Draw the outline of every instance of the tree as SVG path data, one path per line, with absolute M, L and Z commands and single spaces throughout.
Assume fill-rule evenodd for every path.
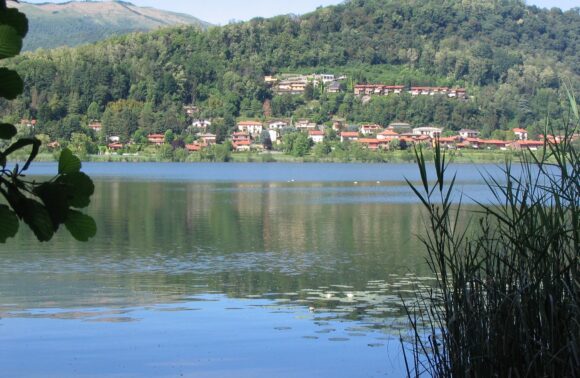
M 96 234 L 96 224 L 93 219 L 77 210 L 88 206 L 94 190 L 93 182 L 87 175 L 81 172 L 81 161 L 65 148 L 60 155 L 58 173 L 52 180 L 42 183 L 26 180 L 23 176 L 39 151 L 41 142 L 35 138 L 22 138 L 15 141 L 0 153 L 0 192 L 8 204 L 0 204 L 0 243 L 5 243 L 7 238 L 15 236 L 22 221 L 30 227 L 39 241 L 49 241 L 63 223 L 75 239 L 85 241 Z M 0 0 L 0 59 L 10 58 L 19 54 L 22 46 L 22 40 L 28 31 L 28 23 L 26 17 L 16 9 L 7 9 L 5 0 Z M 17 72 L 1 67 L 0 72 L 0 97 L 10 100 L 16 98 L 23 90 L 23 82 Z M 24 148 L 32 148 L 25 163 L 21 168 L 17 163 L 12 170 L 7 168 L 8 157 L 13 153 Z M 11 141 L 17 132 L 14 125 L 3 123 L 0 126 L 0 139 Z
M 165 143 L 170 144 L 175 140 L 175 136 L 172 130 L 170 129 L 169 129 L 165 132 L 164 137 Z
M 272 141 L 270 135 L 270 134 L 267 130 L 263 130 L 260 136 L 260 137 L 262 144 L 264 148 L 265 149 L 269 151 L 272 150 Z

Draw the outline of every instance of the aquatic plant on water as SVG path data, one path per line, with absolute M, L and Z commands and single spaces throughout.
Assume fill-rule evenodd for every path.
M 445 155 L 439 147 L 434 150 L 435 182 L 428 181 L 426 162 L 421 149 L 415 151 L 421 176 L 421 185 L 409 184 L 428 212 L 426 236 L 421 239 L 427 251 L 427 263 L 437 279 L 436 291 L 418 294 L 417 302 L 406 307 L 411 326 L 410 335 L 402 335 L 401 341 L 411 339 L 411 343 L 403 342 L 408 376 L 467 377 L 580 377 L 580 292 L 579 269 L 580 235 L 580 155 L 571 141 L 579 126 L 578 108 L 574 96 L 569 93 L 570 116 L 562 139 L 558 142 L 547 139 L 543 150 L 524 154 L 521 170 L 513 170 L 510 162 L 506 163 L 501 178 L 487 177 L 486 182 L 493 199 L 492 203 L 478 203 L 477 216 L 472 216 L 469 226 L 463 220 L 461 204 L 453 203 L 455 177 L 450 177 Z

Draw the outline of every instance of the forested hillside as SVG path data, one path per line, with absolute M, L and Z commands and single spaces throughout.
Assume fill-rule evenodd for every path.
M 220 118 L 213 127 L 225 131 L 233 127 L 236 118 L 301 117 L 324 123 L 338 116 L 350 122 L 372 122 L 384 125 L 396 120 L 420 126 L 433 124 L 452 130 L 468 127 L 482 130 L 488 136 L 494 131 L 522 127 L 540 130 L 547 115 L 557 120 L 564 109 L 562 82 L 570 82 L 576 89 L 580 88 L 580 15 L 578 11 L 545 10 L 527 6 L 522 1 L 414 0 L 352 0 L 340 5 L 324 8 L 300 17 L 286 16 L 250 21 L 202 31 L 196 28 L 183 28 L 119 37 L 93 45 L 26 54 L 11 63 L 26 80 L 26 93 L 16 101 L 2 104 L 3 115 L 15 118 L 36 118 L 38 132 L 47 133 L 54 138 L 67 138 L 73 132 L 84 130 L 88 119 L 102 119 L 105 134 L 117 134 L 126 140 L 137 130 L 161 132 L 170 129 L 177 133 L 185 132 L 188 123 L 182 105 L 193 104 L 200 110 L 199 117 Z M 281 72 L 328 73 L 347 76 L 345 92 L 337 94 L 318 93 L 275 96 L 264 82 L 264 76 Z M 352 93 L 353 84 L 366 83 L 461 86 L 468 89 L 469 101 L 455 101 L 439 96 L 421 96 L 414 98 L 409 95 L 377 97 L 366 103 Z
M 114 0 L 105 2 L 85 1 L 72 1 L 64 3 L 51 3 L 33 4 L 24 2 L 9 4 L 26 14 L 29 20 L 30 29 L 24 45 L 25 50 L 48 49 L 63 46 L 75 46 L 99 41 L 115 35 L 121 35 L 133 32 L 142 32 L 149 31 L 162 27 L 181 25 L 193 25 L 205 28 L 208 24 L 192 16 L 155 9 L 136 6 L 128 2 Z

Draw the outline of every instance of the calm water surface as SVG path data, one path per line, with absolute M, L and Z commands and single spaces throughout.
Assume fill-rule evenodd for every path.
M 414 165 L 307 164 L 104 164 L 85 164 L 84 170 L 96 180 L 96 192 L 89 212 L 98 222 L 98 235 L 87 244 L 76 243 L 63 231 L 49 244 L 38 244 L 24 227 L 16 238 L 0 248 L 0 364 L 4 376 L 141 376 L 266 377 L 393 377 L 404 375 L 399 335 L 407 331 L 401 298 L 411 296 L 415 288 L 427 288 L 433 282 L 423 261 L 423 252 L 414 235 L 423 232 L 421 209 L 402 178 L 418 179 Z M 460 188 L 480 200 L 485 192 L 478 171 L 498 172 L 494 166 L 457 166 Z M 36 164 L 34 174 L 45 175 L 56 172 L 55 164 Z

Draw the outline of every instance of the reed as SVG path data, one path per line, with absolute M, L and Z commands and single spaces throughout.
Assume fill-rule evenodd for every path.
M 435 182 L 428 181 L 426 160 L 421 149 L 415 151 L 421 178 L 421 185 L 408 184 L 427 210 L 426 235 L 421 240 L 426 249 L 429 267 L 437 278 L 435 290 L 418 295 L 416 304 L 407 304 L 407 314 L 412 327 L 410 348 L 404 347 L 408 376 L 465 377 L 580 377 L 580 292 L 579 269 L 580 235 L 580 155 L 569 140 L 579 127 L 578 109 L 574 97 L 569 93 L 571 108 L 564 139 L 559 143 L 546 142 L 543 152 L 523 154 L 522 169 L 515 173 L 510 162 L 506 162 L 502 178 L 486 177 L 486 182 L 494 203 L 478 203 L 477 213 L 471 215 L 471 227 L 460 221 L 461 203 L 451 203 L 456 179 L 449 174 L 445 153 L 439 148 L 434 149 Z

